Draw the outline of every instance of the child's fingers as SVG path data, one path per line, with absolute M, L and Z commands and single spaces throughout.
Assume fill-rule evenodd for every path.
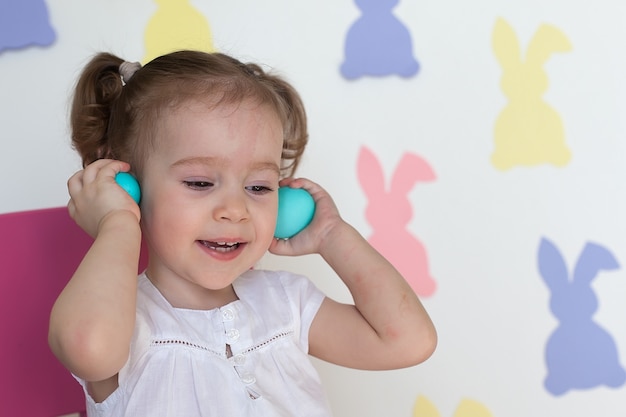
M 282 239 L 274 238 L 271 243 L 268 249 L 270 253 L 277 255 L 288 256 L 293 254 L 293 250 L 290 239 Z
M 82 187 L 83 180 L 84 170 L 82 170 L 77 172 L 70 177 L 67 182 L 67 187 L 70 194 L 70 195 L 74 195 L 83 188 Z
M 306 178 L 301 177 L 299 178 L 290 178 L 284 179 L 280 182 L 280 186 L 287 186 L 291 188 L 302 188 L 309 192 L 309 193 L 315 197 L 314 194 L 322 189 L 319 185 L 312 181 Z
M 84 169 L 83 182 L 85 184 L 100 180 L 107 177 L 114 178 L 117 173 L 127 171 L 130 167 L 128 163 L 120 161 L 107 159 L 103 159 L 95 161 Z
M 70 196 L 74 197 L 86 187 L 98 181 L 105 179 L 109 177 L 113 179 L 118 172 L 123 171 L 127 171 L 129 168 L 129 164 L 121 161 L 118 161 L 102 159 L 94 162 L 83 169 L 77 172 L 68 179 L 67 185 Z
M 288 177 L 290 178 L 285 178 L 280 180 L 279 182 L 279 186 L 281 187 L 288 186 L 292 183 L 294 179 L 293 177 Z
M 69 215 L 73 220 L 75 217 L 76 211 L 76 207 L 73 199 L 71 198 L 70 198 L 67 205 Z
M 275 254 L 276 252 L 277 246 L 280 240 L 280 239 L 273 238 L 271 242 L 269 248 L 268 247 L 269 252 Z
M 114 160 L 110 160 L 105 164 L 98 170 L 97 175 L 98 178 L 109 177 L 114 178 L 117 173 L 121 172 L 127 172 L 131 166 L 128 163 L 120 161 Z

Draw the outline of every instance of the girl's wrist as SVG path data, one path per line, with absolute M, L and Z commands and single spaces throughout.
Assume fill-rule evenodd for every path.
M 324 258 L 328 260 L 330 256 L 337 253 L 337 248 L 343 248 L 351 246 L 349 242 L 362 238 L 358 231 L 351 225 L 341 219 L 340 218 L 337 222 L 326 230 L 321 241 L 319 254 Z
M 139 225 L 139 220 L 136 215 L 136 214 L 128 210 L 122 209 L 114 210 L 106 214 L 100 221 L 98 225 L 98 235 L 104 232 L 122 233 L 126 231 L 133 230 L 134 227 L 140 230 Z

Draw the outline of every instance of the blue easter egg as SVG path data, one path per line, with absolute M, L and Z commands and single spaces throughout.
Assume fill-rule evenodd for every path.
M 126 172 L 120 172 L 116 174 L 115 181 L 130 195 L 137 204 L 139 204 L 141 198 L 141 194 L 139 185 L 136 179 L 130 174 Z
M 312 221 L 315 211 L 315 203 L 313 197 L 305 190 L 300 188 L 280 187 L 278 191 L 278 211 L 276 227 L 274 235 L 277 238 L 286 239 L 295 235 L 305 228 Z

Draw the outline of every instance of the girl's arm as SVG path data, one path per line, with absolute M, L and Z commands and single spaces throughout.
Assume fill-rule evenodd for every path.
M 138 206 L 115 182 L 114 177 L 117 172 L 129 170 L 128 164 L 117 161 L 99 160 L 73 176 L 68 182 L 71 199 L 68 207 L 70 214 L 79 225 L 95 239 L 76 271 L 56 301 L 51 312 L 49 331 L 49 343 L 56 356 L 72 373 L 87 381 L 112 381 L 128 359 L 130 342 L 134 327 L 138 262 L 141 243 L 141 233 L 139 223 L 140 214 Z
M 344 282 L 352 294 L 354 305 L 342 304 L 326 298 L 312 324 L 309 336 L 311 354 L 321 359 L 344 366 L 362 369 L 393 369 L 415 365 L 427 359 L 435 349 L 437 338 L 434 326 L 415 293 L 395 268 L 366 241 L 356 230 L 341 219 L 331 197 L 318 185 L 306 180 L 285 180 L 282 185 L 306 188 L 316 200 L 316 213 L 311 224 L 301 233 L 286 241 L 275 241 L 270 249 L 274 254 L 297 255 L 308 253 L 319 253 Z

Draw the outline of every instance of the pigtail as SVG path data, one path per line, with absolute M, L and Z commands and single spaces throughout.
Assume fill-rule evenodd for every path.
M 119 71 L 120 66 L 123 60 L 111 54 L 105 53 L 99 53 L 88 63 L 78 80 L 72 105 L 70 119 L 72 135 L 72 144 L 82 158 L 83 167 L 98 159 L 114 157 L 108 137 L 108 128 L 112 106 L 119 97 L 123 86 Z

